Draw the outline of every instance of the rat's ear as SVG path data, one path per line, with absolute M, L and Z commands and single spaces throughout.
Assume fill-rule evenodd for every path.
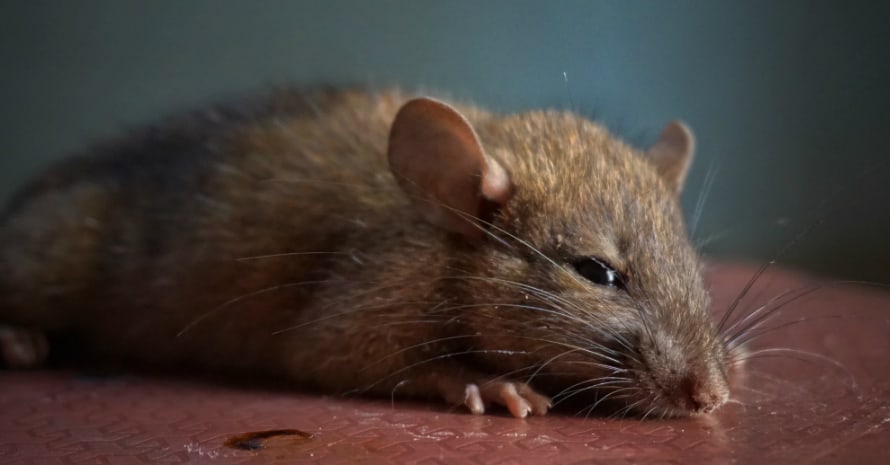
M 493 210 L 507 202 L 513 193 L 513 186 L 505 170 L 494 160 L 486 156 L 472 126 L 457 110 L 439 101 L 427 98 L 418 98 L 405 103 L 398 112 L 391 127 L 389 138 L 388 157 L 391 170 L 400 185 L 428 221 L 444 229 L 461 234 L 471 239 L 481 239 L 482 231 L 471 219 L 489 220 Z
M 681 191 L 692 160 L 695 146 L 694 137 L 690 129 L 683 123 L 679 121 L 672 121 L 665 126 L 658 140 L 648 151 L 649 158 L 655 165 L 660 175 L 678 195 Z

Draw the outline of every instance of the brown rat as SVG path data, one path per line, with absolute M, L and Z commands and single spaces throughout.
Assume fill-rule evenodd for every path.
M 161 367 L 185 367 L 239 375 L 269 376 L 328 392 L 364 392 L 444 399 L 481 414 L 489 403 L 504 404 L 515 417 L 547 413 L 551 399 L 596 393 L 640 414 L 672 415 L 712 411 L 727 401 L 727 352 L 712 322 L 699 259 L 688 241 L 677 200 L 692 156 L 693 137 L 681 123 L 670 123 L 647 154 L 633 150 L 590 121 L 570 112 L 543 111 L 500 116 L 469 105 L 451 106 L 429 98 L 408 99 L 398 92 L 280 90 L 269 95 L 176 118 L 106 143 L 51 169 L 16 195 L 4 213 L 0 235 L 0 340 L 7 365 L 38 365 L 47 350 L 42 334 L 71 336 L 93 356 Z

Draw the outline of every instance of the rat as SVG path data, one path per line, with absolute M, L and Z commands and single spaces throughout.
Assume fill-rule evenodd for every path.
M 61 337 L 88 357 L 148 367 L 183 368 L 249 379 L 267 377 L 327 393 L 361 393 L 431 399 L 461 406 L 478 415 L 500 404 L 516 417 L 546 414 L 555 401 L 581 395 L 616 403 L 628 414 L 678 416 L 711 412 L 728 401 L 730 355 L 713 322 L 700 259 L 688 239 L 678 199 L 695 149 L 692 133 L 681 121 L 670 122 L 647 152 L 634 149 L 591 120 L 571 111 L 535 110 L 510 115 L 396 90 L 283 88 L 170 118 L 103 142 L 52 167 L 24 187 L 8 202 L 0 222 L 0 348 L 7 367 L 39 367 Z

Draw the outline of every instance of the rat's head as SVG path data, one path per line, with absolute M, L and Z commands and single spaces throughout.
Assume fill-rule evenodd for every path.
M 518 377 L 533 375 L 559 389 L 557 398 L 596 391 L 599 397 L 623 401 L 627 409 L 646 414 L 672 415 L 713 411 L 728 399 L 726 352 L 710 318 L 708 296 L 702 281 L 699 260 L 685 233 L 678 198 L 693 152 L 692 134 L 681 123 L 670 123 L 648 153 L 641 154 L 609 136 L 602 128 L 576 115 L 557 112 L 537 112 L 501 118 L 475 114 L 476 129 L 455 109 L 428 98 L 405 103 L 393 123 L 388 154 L 395 177 L 430 222 L 463 237 L 467 258 L 455 275 L 465 275 L 463 293 L 474 301 L 462 319 L 480 334 L 473 346 L 491 368 Z

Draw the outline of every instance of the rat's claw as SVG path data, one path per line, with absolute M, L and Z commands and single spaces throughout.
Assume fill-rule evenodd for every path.
M 472 414 L 483 414 L 485 411 L 484 403 L 481 396 L 478 386 L 475 384 L 468 384 L 465 389 L 465 394 L 464 403 Z
M 492 381 L 481 384 L 481 388 L 475 384 L 466 385 L 464 403 L 473 414 L 481 414 L 485 412 L 484 405 L 491 402 L 506 406 L 513 416 L 517 418 L 524 418 L 530 414 L 539 415 L 545 415 L 551 405 L 549 398 L 538 393 L 525 383 L 502 381 Z

